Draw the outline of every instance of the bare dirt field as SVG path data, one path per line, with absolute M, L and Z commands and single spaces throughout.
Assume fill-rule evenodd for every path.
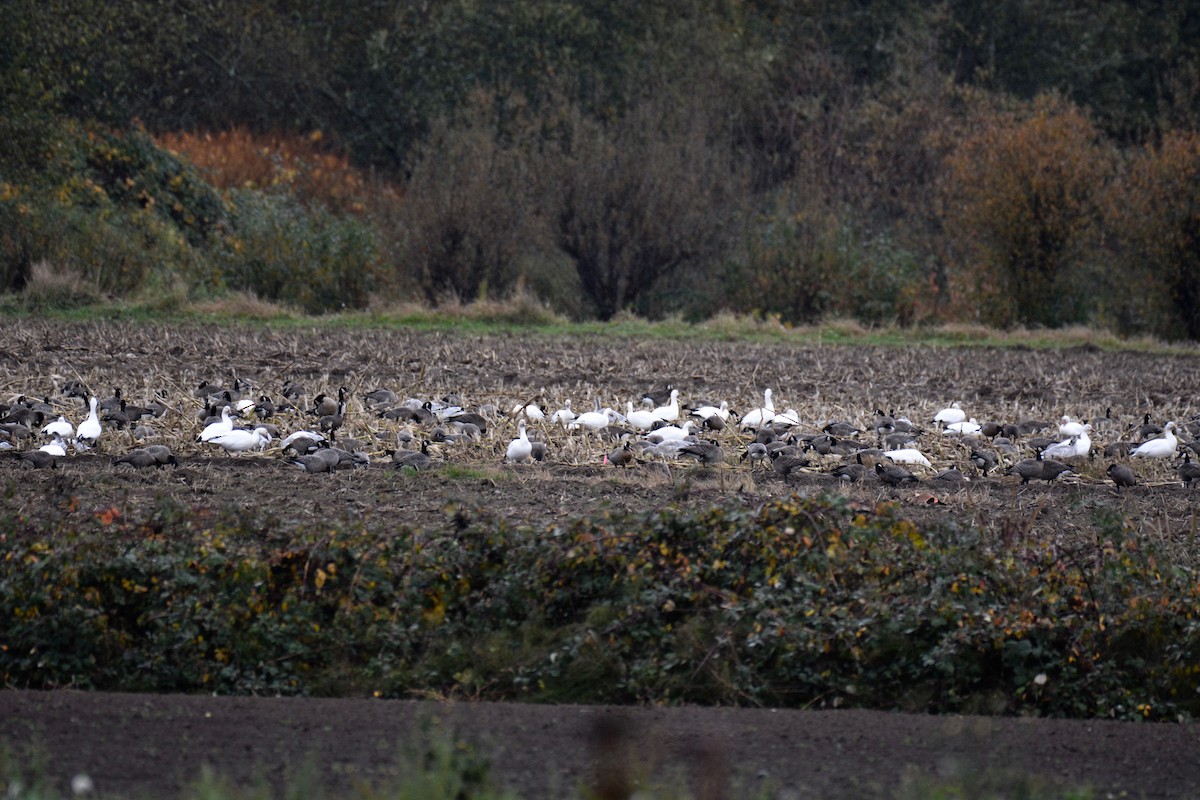
M 1118 492 L 1104 472 L 1113 459 L 1080 459 L 1074 475 L 1050 484 L 976 473 L 966 444 L 934 430 L 933 415 L 954 400 L 979 421 L 1056 423 L 1062 415 L 1097 420 L 1110 408 L 1115 424 L 1092 435 L 1096 451 L 1117 440 L 1140 440 L 1132 430 L 1148 413 L 1156 423 L 1192 421 L 1200 357 L 1073 350 L 886 348 L 674 340 L 464 334 L 384 330 L 7 321 L 0 324 L 0 399 L 47 398 L 77 424 L 87 411 L 82 400 L 64 396 L 69 383 L 80 382 L 104 399 L 119 387 L 128 403 L 143 405 L 160 396 L 170 409 L 137 439 L 130 430 L 107 429 L 95 451 L 65 457 L 56 469 L 24 470 L 15 457 L 0 458 L 5 510 L 69 493 L 88 505 L 134 509 L 166 492 L 193 506 L 240 504 L 269 509 L 283 519 L 385 515 L 429 525 L 444 524 L 450 512 L 480 508 L 538 526 L 603 510 L 690 506 L 730 500 L 752 504 L 796 492 L 837 491 L 864 502 L 899 501 L 914 521 L 954 519 L 1009 536 L 1056 537 L 1087 528 L 1096 514 L 1120 510 L 1142 534 L 1184 547 L 1195 540 L 1195 494 L 1179 484 L 1172 459 L 1134 464 L 1139 485 Z M 1200 797 L 1200 769 L 1193 726 L 931 717 L 869 712 L 708 709 L 625 709 L 383 701 L 144 696 L 0 691 L 0 743 L 37 741 L 59 777 L 86 770 L 104 790 L 170 797 L 205 762 L 242 779 L 259 771 L 271 778 L 309 757 L 333 781 L 387 780 L 418 720 L 432 715 L 485 748 L 500 781 L 531 796 L 560 796 L 592 775 L 598 720 L 611 720 L 651 762 L 735 782 L 742 790 L 772 787 L 778 797 L 888 797 L 913 768 L 932 776 L 969 768 L 999 775 L 1036 775 L 1050 783 L 1097 786 L 1097 796 Z M 742 458 L 750 437 L 731 428 L 708 435 L 726 450 L 722 464 L 648 457 L 626 470 L 601 463 L 615 443 L 603 436 L 531 423 L 530 434 L 548 444 L 543 463 L 504 465 L 504 449 L 517 432 L 512 407 L 539 398 L 548 413 L 570 398 L 577 412 L 591 409 L 595 400 L 618 409 L 670 383 L 685 404 L 727 401 L 736 412 L 757 408 L 770 387 L 778 410 L 795 409 L 800 433 L 816 433 L 829 420 L 845 420 L 866 431 L 851 438 L 875 445 L 874 410 L 893 410 L 925 428 L 917 443 L 933 465 L 914 486 L 894 489 L 873 478 L 845 486 L 828 472 L 847 457 L 809 453 L 811 465 L 785 479 Z M 193 391 L 203 382 L 234 387 L 254 400 L 265 394 L 278 404 L 289 381 L 305 387 L 300 410 L 271 417 L 281 436 L 317 423 L 302 410 L 344 386 L 350 399 L 339 439 L 357 441 L 372 463 L 330 474 L 309 474 L 289 464 L 276 439 L 265 451 L 234 455 L 194 442 L 204 401 Z M 361 398 L 380 387 L 427 401 L 451 397 L 488 420 L 480 440 L 435 445 L 433 469 L 413 475 L 400 472 L 388 456 L 401 432 L 432 439 L 434 426 L 379 417 Z M 180 467 L 138 470 L 113 464 L 113 457 L 151 440 L 171 445 Z M 962 488 L 938 487 L 927 478 L 954 464 L 971 478 Z

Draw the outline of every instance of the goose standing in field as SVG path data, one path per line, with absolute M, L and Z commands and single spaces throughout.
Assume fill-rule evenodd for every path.
M 102 428 L 97 411 L 98 401 L 96 397 L 92 396 L 89 401 L 90 410 L 86 419 L 80 423 L 76 430 L 75 444 L 76 450 L 87 450 L 96 445 L 102 434 Z
M 987 477 L 989 470 L 995 468 L 997 463 L 997 458 L 996 454 L 988 450 L 972 449 L 970 459 L 975 466 L 981 471 L 983 476 Z
M 1185 449 L 1183 462 L 1177 467 L 1177 475 L 1183 483 L 1186 488 L 1191 488 L 1192 484 L 1200 480 L 1200 465 L 1193 463 L 1189 452 Z
M 606 408 L 602 410 L 586 412 L 575 417 L 573 421 L 568 426 L 573 429 L 582 427 L 594 432 L 598 432 L 606 428 L 616 415 L 612 409 Z
M 506 455 L 505 460 L 510 463 L 518 463 L 527 461 L 532 459 L 532 444 L 527 436 L 525 419 L 518 420 L 518 436 L 510 442 L 506 450 Z
M 863 463 L 861 453 L 856 455 L 854 463 L 840 465 L 832 469 L 830 473 L 842 481 L 853 483 L 860 482 L 866 473 L 866 467 Z
M 803 469 L 811 464 L 810 460 L 800 455 L 790 455 L 781 450 L 771 453 L 771 465 L 775 473 L 789 483 L 792 478 L 803 475 Z
M 551 415 L 551 424 L 560 424 L 565 428 L 569 426 L 574 420 L 576 416 L 572 409 L 572 403 L 570 399 L 567 399 L 562 406 Z
M 764 402 L 762 407 L 751 410 L 741 417 L 738 425 L 743 428 L 758 429 L 769 424 L 776 417 L 772 394 L 772 390 L 769 388 L 764 390 Z
M 1175 422 L 1167 422 L 1164 428 L 1162 437 L 1148 440 L 1132 450 L 1130 454 L 1130 458 L 1169 458 L 1174 455 L 1178 447 L 1178 441 L 1174 433 Z
M 1021 477 L 1021 484 L 1025 485 L 1031 480 L 1043 480 L 1050 483 L 1063 475 L 1071 473 L 1073 469 L 1069 466 L 1053 460 L 1045 460 L 1039 451 L 1038 458 L 1026 459 L 1015 464 L 1006 471 L 1005 475 L 1016 475 Z
M 966 420 L 966 415 L 959 402 L 955 401 L 949 407 L 941 409 L 933 418 L 933 423 L 939 423 L 946 425 L 962 422 Z
M 1088 435 L 1090 424 L 1079 425 L 1078 432 L 1072 435 L 1068 440 L 1054 443 L 1045 448 L 1043 452 L 1043 458 L 1080 458 L 1088 456 L 1091 450 L 1091 441 Z
M 1094 429 L 1098 431 L 1103 430 L 1114 430 L 1117 426 L 1117 421 L 1112 416 L 1112 409 L 1108 406 L 1103 417 L 1096 417 L 1091 420 Z
M 647 440 L 656 444 L 660 444 L 667 441 L 681 441 L 686 439 L 691 436 L 691 430 L 694 424 L 692 420 L 687 420 L 680 426 L 673 425 L 660 427 L 650 432 L 646 437 Z
M 210 442 L 213 438 L 234 430 L 234 424 L 232 419 L 230 406 L 222 407 L 219 421 L 210 423 L 205 427 L 197 437 L 196 441 L 201 443 Z
M 720 406 L 704 405 L 690 411 L 690 415 L 696 417 L 705 422 L 714 417 L 718 418 L 724 423 L 728 422 L 730 417 L 729 405 L 727 401 L 721 401 Z
M 416 471 L 426 470 L 430 467 L 432 460 L 428 453 L 429 441 L 423 440 L 419 451 L 396 450 L 391 453 L 392 462 L 402 468 L 410 468 Z
M 680 415 L 679 400 L 679 391 L 676 389 L 672 389 L 669 396 L 669 403 L 656 407 L 652 412 L 656 418 L 666 422 L 674 422 L 678 420 Z
M 1059 421 L 1058 429 L 1060 436 L 1067 438 L 1083 434 L 1085 429 L 1083 422 L 1074 420 L 1068 415 L 1063 415 Z
M 612 465 L 618 467 L 626 467 L 635 463 L 636 459 L 636 455 L 630 442 L 627 438 L 622 444 L 604 456 L 603 463 Z
M 243 452 L 255 449 L 262 450 L 270 440 L 270 435 L 267 429 L 260 426 L 251 431 L 236 429 L 219 434 L 207 440 L 207 443 L 222 447 L 228 453 Z
M 641 409 L 635 410 L 632 401 L 627 401 L 627 412 L 625 416 L 628 423 L 632 425 L 636 428 L 643 431 L 649 431 L 653 429 L 655 425 L 664 421 L 656 415 L 654 411 Z
M 1118 491 L 1123 487 L 1132 487 L 1136 485 L 1136 476 L 1129 467 L 1113 463 L 1107 468 L 1106 473 L 1116 486 Z
M 65 439 L 69 439 L 74 435 L 75 431 L 74 426 L 69 422 L 65 416 L 60 415 L 57 420 L 46 425 L 41 429 L 40 433 L 45 436 L 57 436 Z
M 687 445 L 680 450 L 680 455 L 687 455 L 695 457 L 702 464 L 709 465 L 723 463 L 725 459 L 725 454 L 723 449 L 716 441 L 706 440 Z

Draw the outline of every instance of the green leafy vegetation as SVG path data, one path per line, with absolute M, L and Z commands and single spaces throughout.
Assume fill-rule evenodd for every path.
M 1020 537 L 1019 527 L 918 529 L 892 506 L 856 507 L 837 499 L 788 500 L 749 510 L 736 505 L 577 520 L 544 530 L 510 526 L 482 512 L 454 508 L 443 529 L 415 529 L 362 518 L 328 521 L 320 527 L 267 514 L 187 508 L 166 500 L 151 512 L 79 511 L 66 496 L 58 508 L 12 514 L 0 529 L 0 612 L 7 621 L 0 668 L 9 686 L 337 696 L 430 693 L 501 700 L 754 704 L 794 707 L 855 707 L 1133 719 L 1194 719 L 1199 701 L 1200 603 L 1191 562 L 1135 535 L 1120 518 L 1098 518 L 1085 541 L 1035 541 Z

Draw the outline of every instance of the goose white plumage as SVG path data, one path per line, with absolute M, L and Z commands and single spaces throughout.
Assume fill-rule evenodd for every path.
M 889 459 L 895 463 L 912 464 L 917 464 L 931 468 L 932 466 L 926 457 L 915 448 L 904 448 L 885 452 L 884 455 Z
M 973 418 L 972 419 L 947 424 L 942 433 L 949 434 L 958 434 L 969 435 L 978 433 L 982 430 L 982 426 Z
M 745 428 L 760 428 L 770 423 L 775 418 L 775 409 L 772 397 L 772 390 L 769 388 L 764 391 L 764 402 L 762 407 L 749 411 L 740 418 L 739 426 Z
M 60 415 L 57 420 L 46 425 L 41 429 L 40 433 L 45 436 L 57 436 L 66 439 L 71 438 L 75 432 L 74 426 L 67 420 L 65 416 Z
M 575 415 L 571 407 L 571 400 L 564 401 L 564 406 L 553 413 L 551 419 L 551 424 L 561 424 L 564 428 L 574 421 Z
M 229 406 L 224 406 L 221 410 L 221 419 L 206 426 L 197 437 L 197 441 L 202 442 L 208 442 L 216 437 L 234 430 L 234 426 Z
M 526 423 L 523 419 L 518 421 L 518 436 L 509 443 L 506 452 L 506 461 L 513 463 L 525 462 L 532 458 L 532 442 L 528 439 L 526 431 Z
M 729 407 L 727 401 L 722 401 L 719 407 L 708 405 L 702 406 L 691 411 L 691 415 L 695 416 L 705 421 L 714 416 L 719 417 L 723 422 L 728 422 L 730 415 Z
M 1091 428 L 1090 424 L 1080 424 L 1078 432 L 1065 441 L 1061 441 L 1051 445 L 1043 450 L 1043 459 L 1078 458 L 1087 456 L 1091 449 L 1091 441 L 1088 432 Z
M 1174 455 L 1178 447 L 1178 441 L 1173 432 L 1176 426 L 1174 422 L 1168 422 L 1164 428 L 1163 436 L 1143 443 L 1133 450 L 1130 454 L 1130 458 L 1169 458 Z
M 61 456 L 65 457 L 66 453 L 66 445 L 61 434 L 56 434 L 53 441 L 40 447 L 39 450 L 55 456 Z
M 966 414 L 962 409 L 960 403 L 956 401 L 948 407 L 941 410 L 936 414 L 933 421 L 936 423 L 951 424 L 962 422 L 966 420 Z
M 640 430 L 647 431 L 653 429 L 658 422 L 663 421 L 660 417 L 656 416 L 654 411 L 641 409 L 636 411 L 632 402 L 628 400 L 627 407 L 626 420 L 632 425 Z
M 689 419 L 680 426 L 666 426 L 658 428 L 651 432 L 646 438 L 651 442 L 660 443 L 667 441 L 679 441 L 685 439 L 691 435 L 691 429 L 694 423 Z
M 673 422 L 679 419 L 680 412 L 678 399 L 679 393 L 677 389 L 671 389 L 669 404 L 653 409 L 652 414 L 658 419 L 667 422 Z
M 534 422 L 541 422 L 545 420 L 545 415 L 541 408 L 535 403 L 529 403 L 528 405 L 522 406 L 518 404 L 513 411 L 514 415 L 522 415 L 527 419 Z
M 606 408 L 598 411 L 586 412 L 577 416 L 568 426 L 573 429 L 581 427 L 586 428 L 592 431 L 599 431 L 605 428 L 609 424 L 613 417 L 615 412 L 611 409 Z
M 264 449 L 271 437 L 267 429 L 263 427 L 257 427 L 253 430 L 236 429 L 219 434 L 209 439 L 207 443 L 217 445 L 229 452 L 242 452 L 254 449 Z
M 97 443 L 102 434 L 102 428 L 97 411 L 98 401 L 96 397 L 92 396 L 89 401 L 90 411 L 86 419 L 80 423 L 76 431 L 75 445 L 77 449 L 88 449 Z
M 1085 432 L 1084 423 L 1073 420 L 1067 415 L 1062 415 L 1058 428 L 1059 435 L 1067 437 L 1077 436 Z

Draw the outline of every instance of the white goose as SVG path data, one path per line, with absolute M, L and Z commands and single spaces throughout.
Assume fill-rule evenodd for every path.
M 1141 444 L 1130 453 L 1130 457 L 1145 458 L 1169 458 L 1174 455 L 1178 447 L 1178 441 L 1173 432 L 1176 426 L 1174 422 L 1168 422 L 1164 428 L 1163 437 L 1149 440 Z
M 67 420 L 65 416 L 60 415 L 57 420 L 46 425 L 41 429 L 40 434 L 47 436 L 56 436 L 65 439 L 71 438 L 75 432 L 74 426 Z
M 1076 434 L 1071 435 L 1069 439 L 1055 443 L 1045 448 L 1042 453 L 1043 459 L 1052 459 L 1063 458 L 1067 459 L 1085 457 L 1091 452 L 1091 441 L 1088 432 L 1091 428 L 1091 424 L 1081 424 Z
M 691 435 L 691 429 L 694 423 L 690 420 L 684 422 L 682 426 L 665 426 L 654 430 L 647 435 L 646 439 L 657 444 L 667 441 L 682 441 Z
M 66 457 L 66 445 L 61 435 L 56 433 L 53 441 L 40 447 L 39 450 L 55 456 Z
M 973 417 L 969 420 L 951 423 L 946 425 L 943 431 L 944 434 L 953 434 L 972 435 L 980 432 L 982 427 Z
M 1079 421 L 1072 420 L 1069 415 L 1062 415 L 1058 428 L 1060 436 L 1071 437 L 1081 435 L 1085 430 L 1085 424 Z
M 699 418 L 703 421 L 707 421 L 710 417 L 715 416 L 724 422 L 728 422 L 730 415 L 729 407 L 727 401 L 722 401 L 719 407 L 708 405 L 702 406 L 691 411 L 691 415 Z
M 263 427 L 257 427 L 252 431 L 241 429 L 236 429 L 219 434 L 209 439 L 207 443 L 217 445 L 229 452 L 242 452 L 254 449 L 263 450 L 271 438 L 267 429 Z
M 679 419 L 680 410 L 678 401 L 679 393 L 677 389 L 671 389 L 670 398 L 668 404 L 654 409 L 652 413 L 656 418 L 666 422 L 673 422 Z
M 579 415 L 570 423 L 569 427 L 573 429 L 581 427 L 586 428 L 594 432 L 598 432 L 606 427 L 614 417 L 615 413 L 612 409 L 606 408 L 602 410 L 587 412 Z
M 541 422 L 545 420 L 545 415 L 541 408 L 534 402 L 524 406 L 518 405 L 514 407 L 513 412 L 514 416 L 523 416 L 530 421 L 535 422 Z
M 745 428 L 760 428 L 770 423 L 775 418 L 775 408 L 772 398 L 772 390 L 769 388 L 764 391 L 764 402 L 762 407 L 749 411 L 743 416 L 739 422 L 739 426 Z
M 522 418 L 518 423 L 518 436 L 510 442 L 507 448 L 505 458 L 507 462 L 514 463 L 524 462 L 532 459 L 532 442 L 528 439 L 526 431 L 526 421 Z
M 90 411 L 86 419 L 80 423 L 76 431 L 75 445 L 76 449 L 85 450 L 95 446 L 102 434 L 102 427 L 97 413 L 98 399 L 93 396 L 89 399 Z
M 915 448 L 903 448 L 890 451 L 884 453 L 885 456 L 895 463 L 910 464 L 918 464 L 926 467 L 931 468 L 931 464 L 926 457 Z
M 208 424 L 197 437 L 197 442 L 208 442 L 216 437 L 234 430 L 234 425 L 232 420 L 230 407 L 228 405 L 221 408 L 221 420 Z
M 942 423 L 947 425 L 956 423 L 960 423 L 966 420 L 966 414 L 962 409 L 960 403 L 956 401 L 948 407 L 941 410 L 936 414 L 933 420 L 936 423 Z
M 625 416 L 627 421 L 636 428 L 640 430 L 647 431 L 653 429 L 655 425 L 663 419 L 655 415 L 655 411 L 647 410 L 635 410 L 632 401 L 627 401 L 627 412 Z
M 564 428 L 574 421 L 575 415 L 571 407 L 571 399 L 565 401 L 564 406 L 553 413 L 551 419 L 551 424 L 561 424 Z

